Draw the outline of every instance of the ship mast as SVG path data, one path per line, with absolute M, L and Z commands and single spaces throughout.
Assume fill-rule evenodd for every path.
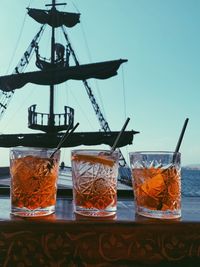
M 54 96 L 54 85 L 50 85 L 50 102 L 49 119 L 49 126 L 54 126 Z M 52 30 L 51 45 L 51 62 L 52 66 L 54 65 L 55 61 L 55 52 L 54 54 L 55 48 L 54 50 L 55 46 L 55 28 L 56 27 L 52 26 Z M 55 4 L 56 4 L 55 2 L 57 1 L 53 0 L 52 3 L 52 11 L 56 9 Z
M 49 118 L 48 123 L 49 127 L 53 127 L 55 125 L 54 116 L 54 86 L 52 83 L 50 86 L 50 91 L 49 108 Z M 51 45 L 51 61 L 52 67 L 55 63 L 55 28 L 52 24 L 52 28 Z M 65 5 L 65 3 L 62 3 L 56 4 L 56 0 L 52 0 L 52 4 L 46 4 L 46 6 L 52 6 L 52 12 L 56 11 L 56 6 L 59 5 Z

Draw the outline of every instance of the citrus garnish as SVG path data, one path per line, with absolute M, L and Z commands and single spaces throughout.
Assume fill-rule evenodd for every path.
M 74 155 L 72 156 L 72 160 L 78 161 L 82 161 L 92 163 L 98 163 L 110 166 L 110 167 L 114 167 L 113 166 L 115 162 L 114 159 L 111 159 L 104 155 L 100 155 L 96 156 L 92 155 L 82 155 L 78 154 L 80 155 Z

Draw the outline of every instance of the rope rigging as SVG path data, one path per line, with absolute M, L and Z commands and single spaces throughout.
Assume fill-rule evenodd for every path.
M 39 40 L 44 30 L 45 26 L 44 24 L 40 29 L 39 31 L 32 40 L 28 47 L 24 53 L 22 57 L 15 68 L 13 72 L 13 74 L 22 73 L 28 65 L 29 61 L 29 60 L 33 54 L 37 41 Z M 14 89 L 13 91 L 7 92 L 1 91 L 0 94 L 0 119 L 1 119 L 11 100 L 13 95 L 14 95 Z
M 91 88 L 88 83 L 87 80 L 83 80 L 83 83 L 85 87 L 87 93 L 91 102 L 96 115 L 98 119 L 102 130 L 106 132 L 110 132 L 111 130 L 109 126 L 107 121 L 105 119 L 95 98 L 95 97 L 92 92 Z M 72 56 L 76 65 L 78 66 L 80 65 L 73 49 L 70 42 L 67 34 L 64 28 L 65 27 L 62 27 L 63 33 L 64 35 Z M 127 166 L 126 160 L 125 159 L 122 154 L 120 150 L 119 151 L 120 155 L 120 159 L 119 160 L 120 166 L 124 167 Z
M 85 44 L 88 55 L 89 61 L 92 62 L 92 59 L 89 47 L 87 40 L 85 31 L 84 30 L 83 24 L 81 22 L 80 26 L 81 24 L 81 29 L 82 31 Z M 103 104 L 102 98 L 101 95 L 97 81 L 94 82 L 96 82 L 96 86 L 97 90 L 101 105 L 101 110 L 103 110 L 104 114 L 104 118 L 105 116 L 105 110 Z M 75 7 L 78 12 L 80 13 L 76 7 Z

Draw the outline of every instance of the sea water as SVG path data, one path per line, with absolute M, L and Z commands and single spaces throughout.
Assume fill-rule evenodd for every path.
M 183 167 L 181 173 L 181 178 L 182 196 L 185 197 L 185 196 L 192 197 L 200 197 L 200 170 L 198 169 L 188 169 Z M 63 175 L 60 171 L 58 187 L 63 188 L 72 188 L 71 172 L 69 172 L 63 171 Z M 0 187 L 6 187 L 10 186 L 10 177 L 7 175 L 0 175 Z M 120 183 L 118 190 L 122 189 L 123 190 L 132 190 L 132 187 L 129 186 L 123 183 Z
M 196 196 L 200 197 L 200 170 L 196 169 L 190 169 L 182 168 L 181 176 L 182 192 L 182 196 Z

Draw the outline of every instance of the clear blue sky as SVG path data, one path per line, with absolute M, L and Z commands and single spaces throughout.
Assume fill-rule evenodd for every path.
M 120 130 L 126 118 L 131 117 L 127 130 L 135 129 L 141 132 L 134 137 L 133 144 L 122 149 L 124 156 L 128 159 L 128 152 L 138 150 L 174 150 L 185 118 L 189 117 L 189 122 L 180 151 L 182 155 L 182 164 L 200 163 L 200 47 L 200 0 L 195 0 L 70 0 L 66 0 L 67 4 L 64 10 L 70 12 L 81 12 L 81 23 L 67 31 L 73 47 L 81 64 L 122 58 L 129 59 L 119 70 L 118 75 L 108 80 L 89 80 L 90 85 L 112 130 Z M 34 36 L 41 26 L 31 19 L 26 13 L 26 7 L 44 8 L 44 5 L 52 1 L 31 0 L 1 0 L 0 7 L 0 33 L 1 37 L 0 52 L 0 76 L 11 73 Z M 48 90 L 35 85 L 28 85 L 23 89 L 16 91 L 7 112 L 0 122 L 0 133 L 31 132 L 27 127 L 27 108 L 34 103 L 38 103 L 38 111 L 47 112 L 48 110 L 44 103 L 48 101 Z M 80 82 L 68 82 L 56 93 L 60 103 L 59 113 L 63 111 L 62 106 L 66 104 L 75 108 L 75 120 L 81 122 L 78 131 L 98 131 L 100 127 L 84 88 Z M 1 165 L 7 164 L 8 158 L 7 150 L 1 148 Z M 63 151 L 69 161 L 70 148 Z M 48 41 L 48 35 L 44 38 Z M 43 48 L 46 54 L 47 48 Z

